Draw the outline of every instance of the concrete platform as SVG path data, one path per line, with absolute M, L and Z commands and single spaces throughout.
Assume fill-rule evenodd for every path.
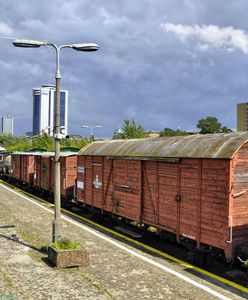
M 87 229 L 74 221 L 62 220 L 62 235 L 83 244 L 90 254 L 90 266 L 86 268 L 73 268 L 61 270 L 54 268 L 47 263 L 46 255 L 39 251 L 41 247 L 47 245 L 51 242 L 51 232 L 53 216 L 48 205 L 36 202 L 27 196 L 21 195 L 0 184 L 0 299 L 137 299 L 219 299 L 247 299 L 248 295 L 223 284 L 218 284 L 212 280 L 199 275 L 195 275 L 192 271 L 185 267 L 167 260 L 153 257 L 127 245 L 113 240 L 106 236 L 102 237 L 98 232 L 92 229 Z

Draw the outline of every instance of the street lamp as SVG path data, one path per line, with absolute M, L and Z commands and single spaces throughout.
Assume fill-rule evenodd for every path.
M 90 128 L 90 141 L 94 141 L 94 137 L 93 130 L 95 128 L 102 128 L 102 126 L 100 125 L 91 126 L 89 125 L 82 125 L 81 128 Z
M 60 197 L 60 140 L 62 139 L 62 135 L 60 131 L 60 83 L 61 79 L 60 68 L 60 50 L 64 48 L 71 48 L 78 51 L 90 52 L 91 51 L 96 51 L 100 48 L 97 44 L 91 43 L 87 43 L 64 45 L 58 46 L 53 43 L 45 41 L 32 40 L 24 39 L 17 39 L 13 41 L 13 45 L 17 47 L 32 48 L 38 48 L 41 46 L 51 46 L 55 49 L 56 53 L 56 71 L 55 75 L 56 83 L 56 97 L 55 120 L 55 132 L 54 136 L 55 142 L 55 148 L 54 171 L 55 178 L 54 181 L 54 206 L 55 204 L 54 213 L 54 219 L 52 229 L 52 241 L 55 242 L 59 239 L 60 235 L 61 206 Z

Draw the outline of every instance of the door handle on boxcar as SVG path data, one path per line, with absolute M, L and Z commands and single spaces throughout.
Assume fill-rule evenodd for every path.
M 232 216 L 228 216 L 229 222 L 229 228 L 230 226 L 229 233 L 229 240 L 226 240 L 226 244 L 227 243 L 231 244 L 232 243 L 233 235 L 233 220 Z
M 178 194 L 175 198 L 176 203 L 177 202 L 181 202 L 181 196 L 179 195 Z

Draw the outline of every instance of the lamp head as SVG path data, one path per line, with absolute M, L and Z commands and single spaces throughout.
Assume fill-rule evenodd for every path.
M 37 48 L 44 45 L 47 45 L 47 42 L 43 41 L 32 40 L 24 39 L 17 39 L 13 41 L 13 45 L 17 47 L 33 48 Z
M 72 47 L 74 50 L 88 52 L 96 51 L 100 48 L 99 45 L 98 45 L 94 43 L 83 43 L 79 44 L 72 44 Z

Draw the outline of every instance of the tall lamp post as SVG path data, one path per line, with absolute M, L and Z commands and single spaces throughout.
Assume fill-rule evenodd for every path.
M 94 128 L 102 128 L 102 126 L 100 125 L 91 126 L 89 125 L 82 125 L 81 128 L 90 128 L 90 141 L 94 141 L 94 136 L 93 132 Z
M 100 48 L 97 44 L 91 43 L 87 43 L 64 45 L 58 46 L 53 43 L 45 41 L 30 40 L 22 39 L 17 39 L 13 41 L 13 45 L 17 47 L 32 48 L 38 48 L 41 46 L 51 46 L 55 49 L 56 53 L 56 71 L 55 75 L 56 83 L 56 92 L 55 125 L 55 132 L 54 136 L 55 142 L 55 148 L 54 171 L 55 178 L 54 181 L 54 217 L 52 229 L 52 241 L 55 242 L 59 239 L 60 235 L 61 207 L 60 194 L 60 140 L 62 139 L 62 135 L 60 131 L 60 83 L 61 79 L 60 68 L 60 50 L 64 48 L 71 48 L 78 51 L 82 51 L 87 52 L 96 51 Z

